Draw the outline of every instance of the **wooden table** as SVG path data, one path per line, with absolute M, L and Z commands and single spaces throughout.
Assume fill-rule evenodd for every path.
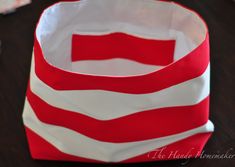
M 6 16 L 0 16 L 0 39 L 2 42 L 2 47 L 0 57 L 0 167 L 73 167 L 96 166 L 144 166 L 148 167 L 167 166 L 185 166 L 196 167 L 200 166 L 215 167 L 235 166 L 235 158 L 231 159 L 193 159 L 188 162 L 180 160 L 122 165 L 95 165 L 83 163 L 65 162 L 41 161 L 31 159 L 29 152 L 26 138 L 22 122 L 22 112 L 24 103 L 26 88 L 29 76 L 30 66 L 33 44 L 33 37 L 35 26 L 40 14 L 45 7 L 55 2 L 55 0 L 34 0 L 32 4 L 18 9 L 17 12 Z M 215 123 L 215 131 L 212 137 L 207 144 L 204 150 L 208 154 L 223 154 L 230 150 L 230 154 L 235 154 L 235 4 L 233 0 L 177 0 L 181 3 L 195 10 L 201 14 L 208 24 L 210 33 L 211 53 L 211 98 L 210 119 Z

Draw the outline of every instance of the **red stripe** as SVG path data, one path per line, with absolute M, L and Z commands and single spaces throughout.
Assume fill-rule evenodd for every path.
M 171 107 L 152 110 L 145 111 L 114 119 L 110 120 L 101 121 L 82 114 L 69 111 L 54 107 L 48 104 L 42 100 L 29 89 L 27 93 L 27 97 L 29 102 L 38 118 L 43 122 L 50 124 L 61 126 L 74 130 L 82 134 L 94 139 L 107 142 L 125 142 L 138 141 L 155 138 L 166 136 L 178 133 L 195 128 L 204 124 L 207 122 L 208 118 L 209 97 L 208 97 L 197 105 L 189 106 Z
M 187 155 L 190 150 L 190 155 L 188 156 L 193 157 L 191 158 L 195 157 L 200 154 L 204 146 L 208 139 L 211 135 L 211 133 L 199 133 L 201 134 L 194 135 L 190 137 L 180 141 L 174 143 L 169 145 L 167 145 L 161 153 L 161 155 L 166 155 L 164 156 L 158 156 L 159 154 L 154 155 L 156 149 L 150 152 L 122 161 L 120 162 L 122 163 L 143 162 L 161 160 L 173 159 L 177 159 L 176 157 L 172 156 L 170 156 L 172 153 L 177 152 L 182 155 Z M 102 163 L 102 161 L 99 161 L 70 155 L 62 152 L 48 142 L 30 129 L 26 127 L 25 127 L 29 145 L 30 149 L 31 155 L 34 159 L 55 160 L 68 161 L 76 161 L 83 162 L 98 163 Z M 159 150 L 162 148 L 158 149 Z M 166 157 L 171 157 L 169 158 Z
M 51 65 L 47 63 L 42 54 L 40 46 L 37 40 L 35 40 L 34 52 L 35 54 L 35 71 L 38 77 L 48 85 L 55 89 L 60 90 L 70 90 L 99 89 L 119 92 L 128 93 L 138 94 L 155 92 L 160 90 L 196 77 L 200 76 L 205 70 L 208 64 L 209 60 L 209 50 L 208 35 L 206 39 L 200 46 L 180 60 L 158 71 L 148 74 L 139 76 L 125 77 L 116 77 L 96 76 L 74 73 L 67 71 L 62 70 Z
M 123 33 L 119 33 L 115 32 L 117 33 L 113 33 L 102 35 L 82 35 L 74 34 L 72 37 L 72 61 L 85 60 L 99 60 L 115 58 L 124 58 L 137 61 L 143 63 L 147 64 L 160 65 L 167 65 L 173 62 L 174 51 L 175 45 L 175 40 L 160 40 L 146 39 L 138 37 Z

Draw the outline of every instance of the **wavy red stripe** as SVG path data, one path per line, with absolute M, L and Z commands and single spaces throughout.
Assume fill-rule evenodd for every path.
M 170 107 L 140 112 L 126 116 L 110 120 L 101 121 L 82 114 L 69 111 L 54 107 L 48 104 L 36 95 L 28 87 L 27 96 L 28 100 L 38 118 L 43 122 L 50 124 L 61 126 L 74 130 L 78 132 L 91 138 L 96 139 L 101 141 L 112 142 L 125 142 L 138 141 L 155 138 L 166 136 L 192 129 L 207 123 L 208 117 L 209 97 L 208 97 L 198 104 L 191 106 Z
M 35 71 L 38 77 L 48 85 L 53 88 L 59 90 L 71 90 L 98 89 L 119 92 L 136 94 L 156 92 L 157 91 L 199 76 L 203 73 L 208 65 L 209 61 L 209 50 L 208 33 L 206 38 L 202 44 L 190 53 L 181 59 L 174 63 L 158 71 L 149 74 L 137 76 L 127 77 L 120 77 L 98 76 L 87 75 L 76 73 L 74 73 L 57 68 L 47 63 L 43 55 L 41 48 L 37 39 L 35 38 L 34 52 L 35 56 Z
M 160 40 L 146 39 L 119 32 L 115 32 L 117 33 L 113 33 L 102 35 L 85 35 L 73 34 L 72 39 L 72 61 L 87 60 L 98 60 L 114 58 L 120 58 L 120 57 L 140 62 L 148 64 L 159 65 L 167 65 L 173 62 L 174 56 L 175 40 Z

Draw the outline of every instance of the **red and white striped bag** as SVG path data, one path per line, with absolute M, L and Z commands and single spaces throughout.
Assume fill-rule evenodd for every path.
M 92 162 L 137 162 L 185 158 L 191 158 L 199 156 L 204 146 L 214 129 L 213 124 L 208 120 L 209 106 L 209 77 L 210 73 L 209 52 L 209 40 L 207 26 L 197 13 L 173 2 L 168 2 L 149 0 L 83 0 L 72 2 L 61 2 L 51 6 L 42 13 L 35 32 L 35 40 L 30 77 L 24 109 L 23 118 L 32 157 L 36 159 L 61 160 Z

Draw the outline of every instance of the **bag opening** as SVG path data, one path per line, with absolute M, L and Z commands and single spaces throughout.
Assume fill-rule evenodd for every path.
M 38 25 L 36 32 L 36 36 L 41 46 L 44 56 L 48 63 L 60 69 L 72 72 L 92 75 L 109 76 L 132 76 L 148 74 L 159 70 L 177 61 L 185 56 L 201 44 L 206 37 L 207 27 L 200 17 L 195 13 L 178 5 L 173 2 L 166 2 L 151 0 L 136 0 L 134 4 L 132 0 L 97 0 L 95 1 L 84 0 L 80 1 L 59 3 L 44 11 Z

